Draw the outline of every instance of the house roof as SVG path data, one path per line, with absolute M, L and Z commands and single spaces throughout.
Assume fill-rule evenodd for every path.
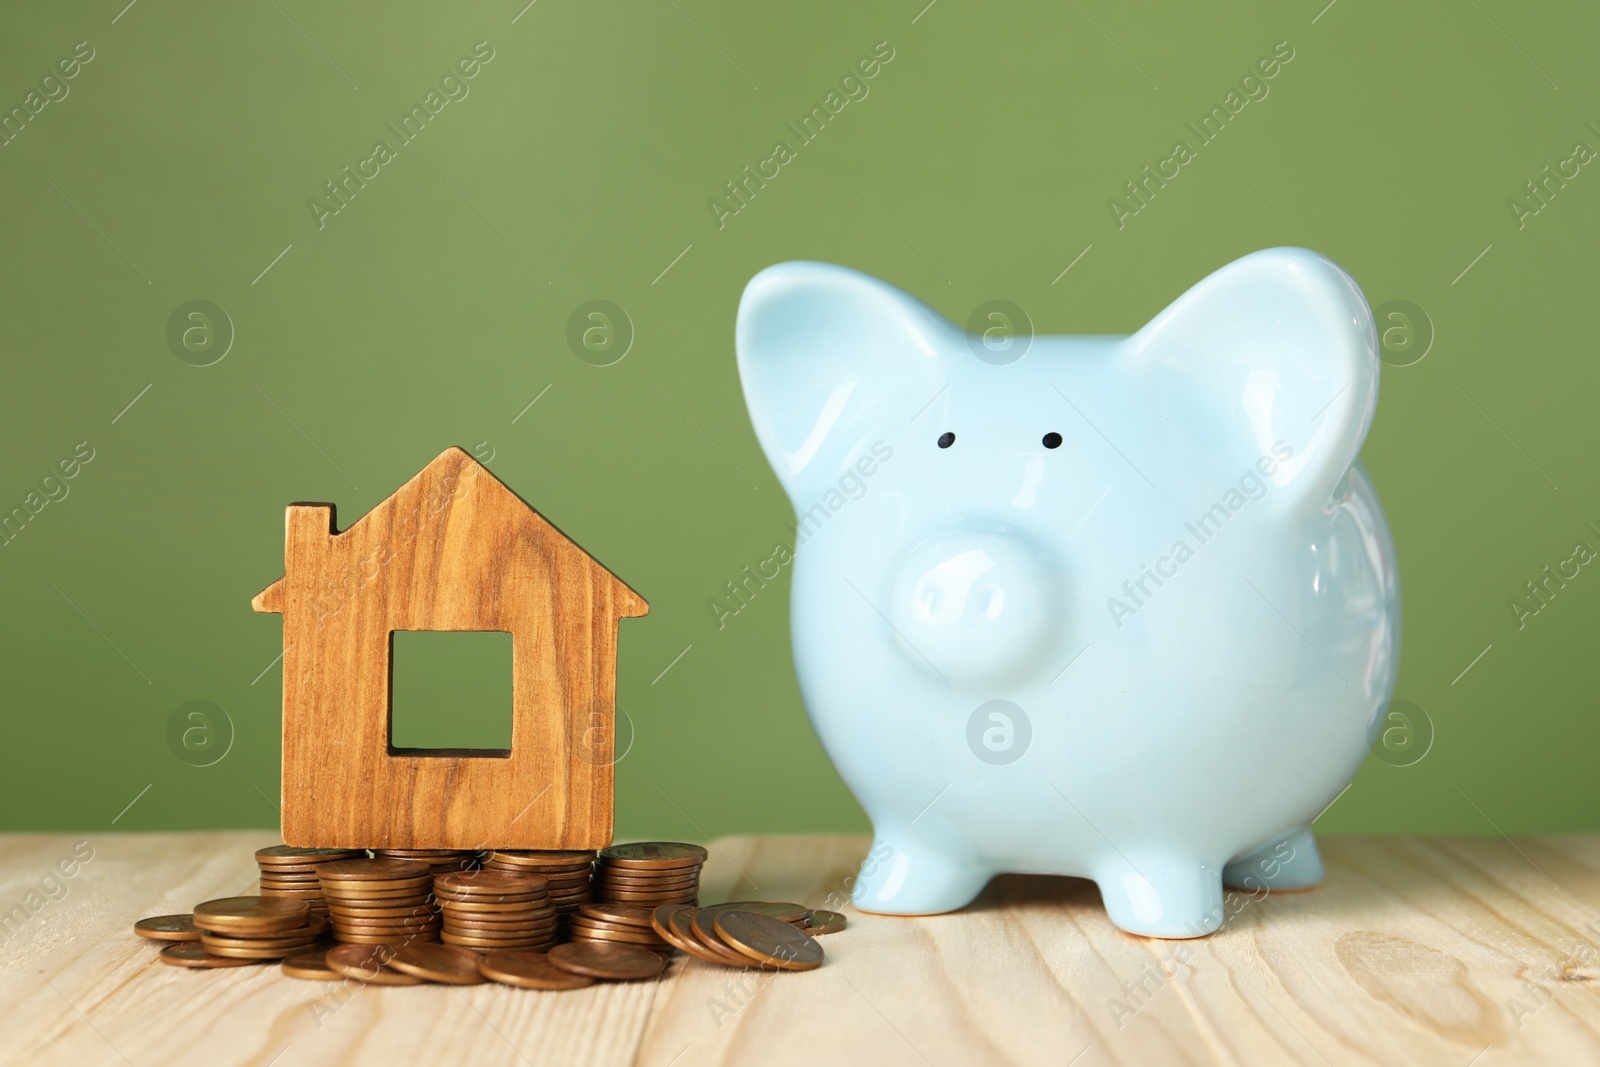
M 404 498 L 418 492 L 419 483 L 431 476 L 459 476 L 462 469 L 473 468 L 477 474 L 488 475 L 487 491 L 507 494 L 519 503 L 531 518 L 552 530 L 585 559 L 597 577 L 602 576 L 613 584 L 621 617 L 642 617 L 648 610 L 648 604 L 640 595 L 585 550 L 462 448 L 451 445 L 414 476 L 343 531 L 329 530 L 331 536 L 339 537 L 357 530 L 364 524 Z M 252 598 L 252 606 L 257 612 L 283 613 L 286 577 L 281 577 Z M 331 517 L 333 505 L 309 505 L 327 507 Z

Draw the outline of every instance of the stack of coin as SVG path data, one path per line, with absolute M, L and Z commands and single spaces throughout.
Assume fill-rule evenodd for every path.
M 441 874 L 435 878 L 435 895 L 443 915 L 440 937 L 446 944 L 483 951 L 516 949 L 545 952 L 559 941 L 556 909 L 550 897 L 546 878 L 536 874 L 487 869 L 478 871 Z
M 323 863 L 319 869 L 321 887 L 327 899 L 335 940 L 348 943 L 392 945 L 437 939 L 441 921 L 431 902 L 431 873 L 426 862 L 389 859 L 358 859 Z
M 698 845 L 666 842 L 637 842 L 612 846 L 601 851 L 596 865 L 594 883 L 595 899 L 605 903 L 636 904 L 652 907 L 667 904 L 698 904 L 699 873 L 707 857 L 707 851 Z
M 470 850 L 418 849 L 377 848 L 372 851 L 377 858 L 383 858 L 420 861 L 429 864 L 431 873 L 435 875 L 457 871 L 476 869 L 479 865 L 477 852 Z
M 207 955 L 233 959 L 274 960 L 306 951 L 317 945 L 327 921 L 311 914 L 310 906 L 301 901 L 256 896 L 225 898 L 205 902 L 194 908 L 193 923 L 201 931 L 200 944 Z
M 547 879 L 551 901 L 562 918 L 569 916 L 582 904 L 591 900 L 591 881 L 595 852 L 588 850 L 566 851 L 514 851 L 498 850 L 490 853 L 483 862 L 484 869 L 539 875 Z
M 568 919 L 567 936 L 570 941 L 600 942 L 635 945 L 660 952 L 668 952 L 672 947 L 654 931 L 651 921 L 653 908 L 641 905 L 594 903 L 585 903 Z
M 328 914 L 326 902 L 321 889 L 317 871 L 320 864 L 327 861 L 361 858 L 365 856 L 364 850 L 298 848 L 285 845 L 276 845 L 258 850 L 255 855 L 260 871 L 260 895 L 267 897 L 279 897 L 305 901 L 314 913 L 326 918 Z
M 727 966 L 768 970 L 808 970 L 821 966 L 824 956 L 821 945 L 802 928 L 772 916 L 745 910 L 716 907 L 702 909 L 681 905 L 663 905 L 652 913 L 653 927 L 663 940 L 700 960 Z

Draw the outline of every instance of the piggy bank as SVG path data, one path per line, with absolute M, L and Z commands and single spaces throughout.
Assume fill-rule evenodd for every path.
M 1310 824 L 1348 784 L 1368 750 L 1398 667 L 1398 589 L 1394 550 L 1378 500 L 1356 458 L 1375 411 L 1379 365 L 1373 319 L 1359 286 L 1333 262 L 1301 248 L 1255 252 L 1211 274 L 1131 336 L 986 337 L 965 332 L 895 287 L 843 267 L 795 261 L 761 271 L 744 290 L 736 328 L 738 368 L 756 435 L 796 511 L 791 624 L 796 674 L 813 724 L 832 761 L 871 819 L 876 839 L 852 893 L 861 910 L 894 914 L 935 914 L 963 907 L 1000 871 L 1070 875 L 1094 880 L 1113 923 L 1136 934 L 1173 939 L 1208 934 L 1222 923 L 1224 884 L 1267 890 L 1314 886 L 1323 875 Z

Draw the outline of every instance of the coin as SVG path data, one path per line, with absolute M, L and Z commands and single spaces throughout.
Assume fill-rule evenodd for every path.
M 343 861 L 333 861 L 321 865 L 319 874 L 326 880 L 349 881 L 373 881 L 382 882 L 420 878 L 426 881 L 432 880 L 428 864 L 420 861 L 392 859 L 355 859 Z
M 385 906 L 368 908 L 364 907 L 353 907 L 342 902 L 328 905 L 328 913 L 335 918 L 347 917 L 352 918 L 380 918 L 425 917 L 433 914 L 433 909 L 425 904 L 409 905 L 394 907 Z
M 634 980 L 652 977 L 662 972 L 667 964 L 661 955 L 644 948 L 626 944 L 597 942 L 569 942 L 552 947 L 548 955 L 548 962 L 564 970 L 608 980 Z
M 168 945 L 160 951 L 159 958 L 162 963 L 189 968 L 214 968 L 247 966 L 262 962 L 256 960 L 215 956 L 209 953 L 197 942 L 185 942 Z
M 338 933 L 335 938 L 340 944 L 386 946 L 395 946 L 413 942 L 422 942 L 440 940 L 441 934 L 436 931 L 427 931 L 423 932 L 377 934 L 359 933 Z
M 453 937 L 487 940 L 524 940 L 556 935 L 556 925 L 553 923 L 537 927 L 502 927 L 498 928 L 482 927 L 450 927 L 448 931 Z
M 191 942 L 200 940 L 201 931 L 194 926 L 192 914 L 176 914 L 151 917 L 139 920 L 134 925 L 135 932 L 141 936 L 153 940 L 177 942 Z
M 636 945 L 656 951 L 664 951 L 671 947 L 653 933 L 635 933 L 624 931 L 605 931 L 588 928 L 572 927 L 567 934 L 568 942 L 585 941 L 600 943 L 612 943 Z
M 255 947 L 262 948 L 291 943 L 313 940 L 325 930 L 325 922 L 319 919 L 307 925 L 288 930 L 274 932 L 269 936 L 241 936 L 203 931 L 201 941 L 209 946 L 215 944 L 230 945 L 236 947 Z
M 844 929 L 847 924 L 847 917 L 840 913 L 826 910 L 814 909 L 809 912 L 809 922 L 805 928 L 806 932 L 814 936 L 834 933 Z
M 686 928 L 686 933 L 705 953 L 709 953 L 716 961 L 728 966 L 747 968 L 755 965 L 752 960 L 723 942 L 715 929 L 714 922 L 718 908 L 697 909 L 690 917 L 673 916 L 673 927 L 675 931 L 681 926 Z
M 541 851 L 519 850 L 494 850 L 488 855 L 490 859 L 530 866 L 568 867 L 591 863 L 597 854 L 591 850 L 553 850 Z
M 469 922 L 450 920 L 444 927 L 459 933 L 469 933 L 480 931 L 486 934 L 517 932 L 540 932 L 557 929 L 558 921 L 553 917 L 509 922 Z
M 304 925 L 309 915 L 309 908 L 304 902 L 280 898 L 266 898 L 257 896 L 214 899 L 197 905 L 193 914 L 195 925 L 203 929 L 219 928 L 224 930 L 255 931 Z
M 303 953 L 315 947 L 318 943 L 315 939 L 301 941 L 294 944 L 278 947 L 259 948 L 247 947 L 227 947 L 216 945 L 203 945 L 206 952 L 214 956 L 255 960 L 275 960 Z
M 304 979 L 317 980 L 338 980 L 344 977 L 341 973 L 332 969 L 326 964 L 325 951 L 310 951 L 304 953 L 287 957 L 282 961 L 281 970 L 287 976 Z
M 520 951 L 504 951 L 485 954 L 478 961 L 479 972 L 485 977 L 500 983 L 527 988 L 553 990 L 577 989 L 593 984 L 594 978 L 561 969 L 550 962 L 545 954 Z
M 784 902 L 756 901 L 740 901 L 720 904 L 716 907 L 727 909 L 743 910 L 770 916 L 785 922 L 794 923 L 804 920 L 811 912 L 802 905 Z
M 422 984 L 422 979 L 412 975 L 393 970 L 386 966 L 387 961 L 393 957 L 394 951 L 382 946 L 349 944 L 337 946 L 326 953 L 325 960 L 327 966 L 345 976 L 373 984 L 388 985 L 411 985 Z
M 599 853 L 599 861 L 617 866 L 654 869 L 696 866 L 704 863 L 708 855 L 707 850 L 698 845 L 666 842 L 635 842 L 608 847 Z
M 691 919 L 697 909 L 691 906 L 679 905 L 661 905 L 652 910 L 651 917 L 651 928 L 665 940 L 681 948 L 680 940 L 687 941 L 686 937 L 673 928 L 673 918 L 683 916 Z
M 256 850 L 255 857 L 260 866 L 298 865 L 303 866 L 309 861 L 319 862 L 364 857 L 364 850 L 323 848 L 300 848 L 281 844 Z
M 486 901 L 456 901 L 446 899 L 439 901 L 440 907 L 447 913 L 474 914 L 521 913 L 531 910 L 553 910 L 553 906 L 545 900 L 514 902 Z
M 761 964 L 787 970 L 808 970 L 821 966 L 824 956 L 822 948 L 809 934 L 787 923 L 769 916 L 747 911 L 717 909 L 713 921 L 715 931 L 723 943 Z
M 327 892 L 335 891 L 348 895 L 370 896 L 389 894 L 428 892 L 432 890 L 432 882 L 430 877 L 383 880 L 375 879 L 345 880 L 331 879 L 325 876 L 320 879 L 319 885 Z
M 411 944 L 399 949 L 388 962 L 388 966 L 396 970 L 432 981 L 455 985 L 481 984 L 484 980 L 478 969 L 478 954 L 469 950 L 439 943 Z
M 598 880 L 593 884 L 593 891 L 600 895 L 621 892 L 641 893 L 646 892 L 661 894 L 697 890 L 699 882 L 698 877 L 668 881 L 620 881 L 608 879 Z
M 441 932 L 438 939 L 447 944 L 485 950 L 498 950 L 525 949 L 544 952 L 559 942 L 554 935 L 535 938 L 517 939 L 481 939 Z
M 639 927 L 647 929 L 651 927 L 651 920 L 654 908 L 650 906 L 609 903 L 585 903 L 579 907 L 578 914 L 600 921 Z
M 544 892 L 549 884 L 543 876 L 533 873 L 524 874 L 513 872 L 490 870 L 455 872 L 438 875 L 433 879 L 436 893 L 469 895 Z
M 689 885 L 646 890 L 626 890 L 609 887 L 597 887 L 597 895 L 605 902 L 637 902 L 658 904 L 673 901 L 681 897 L 697 896 L 698 888 L 691 884 Z

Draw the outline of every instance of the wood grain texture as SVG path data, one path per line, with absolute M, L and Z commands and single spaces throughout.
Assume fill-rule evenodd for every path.
M 829 959 L 819 971 L 754 978 L 677 956 L 662 979 L 551 994 L 497 987 L 359 988 L 286 979 L 271 967 L 193 973 L 163 966 L 130 926 L 139 917 L 188 909 L 202 899 L 250 891 L 256 878 L 251 852 L 273 837 L 248 833 L 89 836 L 95 856 L 30 916 L 6 918 L 0 962 L 0 1064 L 138 1065 L 399 1065 L 441 1063 L 679 1067 L 841 1064 L 898 1065 L 1308 1064 L 1407 1063 L 1448 1067 L 1597 1062 L 1600 1042 L 1600 836 L 1524 839 L 1326 839 L 1327 884 L 1309 892 L 1230 897 L 1230 915 L 1220 933 L 1202 941 L 1162 942 L 1126 935 L 1107 922 L 1092 884 L 1070 879 L 1003 876 L 964 912 L 923 919 L 850 914 L 850 928 L 824 940 Z M 855 837 L 739 837 L 714 841 L 703 899 L 791 899 L 819 907 L 842 896 L 869 842 Z M 0 837 L 0 905 L 22 908 L 77 837 Z
M 282 831 L 285 842 L 303 846 L 443 848 L 597 848 L 611 842 L 617 620 L 646 614 L 647 603 L 460 449 L 452 447 L 348 529 L 335 533 L 333 505 L 296 503 L 286 510 L 285 575 L 254 598 L 255 610 L 284 614 Z M 391 634 L 397 630 L 504 631 L 513 639 L 512 738 L 510 753 L 483 755 L 396 749 L 390 743 Z

